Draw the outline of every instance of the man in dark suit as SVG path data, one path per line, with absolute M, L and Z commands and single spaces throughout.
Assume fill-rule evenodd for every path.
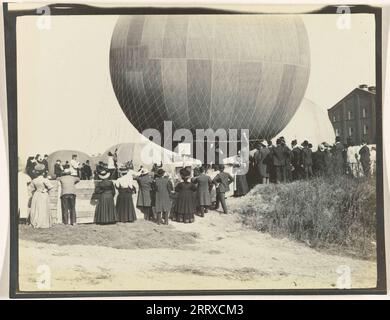
M 200 216 L 204 218 L 204 213 L 206 213 L 208 209 L 208 208 L 211 204 L 211 198 L 210 193 L 212 186 L 212 181 L 210 177 L 204 173 L 204 167 L 200 166 L 202 167 L 199 167 L 199 175 L 195 176 L 192 180 L 193 183 L 197 184 L 197 198 L 199 206 L 200 212 Z
M 229 191 L 230 189 L 229 185 L 234 181 L 234 178 L 228 173 L 224 172 L 224 165 L 220 163 L 219 168 L 219 172 L 215 177 L 212 182 L 216 185 L 216 195 L 217 193 L 216 205 L 215 209 L 219 209 L 219 203 L 221 203 L 224 213 L 227 214 L 228 212 L 226 203 L 225 198 L 225 193 Z
M 270 149 L 266 147 L 265 140 L 262 139 L 259 143 L 257 147 L 257 151 L 255 153 L 253 157 L 254 159 L 254 164 L 256 168 L 257 174 L 258 172 L 259 181 L 260 183 L 265 184 L 269 182 L 269 166 L 267 162 L 268 161 L 269 163 L 269 157 Z
M 334 169 L 334 173 L 335 175 L 339 175 L 344 174 L 345 170 L 344 171 L 345 167 L 344 152 L 345 147 L 341 140 L 339 136 L 337 136 L 335 142 L 335 143 L 332 148 L 332 156 Z
M 293 180 L 298 180 L 302 178 L 302 151 L 299 147 L 295 138 L 291 143 L 292 151 L 291 163 L 293 168 L 292 174 Z
M 41 162 L 45 167 L 45 176 L 47 175 L 49 171 L 48 156 L 49 155 L 45 154 L 43 160 Z
M 363 145 L 359 151 L 360 159 L 361 164 L 362 164 L 363 171 L 365 176 L 368 177 L 370 176 L 370 151 L 365 141 L 363 141 L 362 145 Z
M 307 140 L 305 140 L 302 144 L 303 147 L 302 152 L 302 163 L 305 176 L 306 179 L 313 176 L 312 165 L 313 164 L 312 157 L 312 151 L 309 147 L 309 144 Z
M 275 169 L 276 175 L 276 183 L 280 183 L 285 182 L 286 178 L 286 173 L 285 169 L 286 165 L 286 151 L 284 147 L 282 146 L 282 142 L 280 138 L 278 138 L 276 142 L 276 147 L 273 148 L 272 153 L 273 161 L 273 165 Z
M 84 167 L 84 171 L 85 179 L 87 180 L 91 180 L 92 175 L 92 171 L 89 160 L 86 160 Z
M 267 164 L 267 168 L 269 175 L 269 182 L 275 183 L 276 181 L 276 171 L 274 166 L 273 155 L 273 150 L 275 147 L 272 142 L 271 140 L 267 140 L 267 147 L 270 152 L 268 154 L 265 160 L 264 160 Z
M 58 159 L 55 164 L 54 167 L 54 173 L 56 177 L 56 178 L 61 177 L 63 172 L 64 168 L 62 167 L 61 160 Z
M 138 182 L 139 188 L 137 202 L 137 207 L 144 215 L 144 220 L 154 220 L 154 217 L 152 208 L 155 204 L 153 200 L 155 200 L 154 197 L 155 192 L 152 190 L 153 180 L 152 176 L 149 173 L 147 169 L 142 168 L 134 179 L 134 180 Z
M 285 163 L 284 172 L 285 182 L 291 182 L 292 180 L 292 164 L 291 166 L 292 153 L 290 149 L 286 144 L 285 139 L 284 137 L 280 137 L 281 144 L 284 149 L 285 157 Z
M 62 218 L 63 224 L 67 224 L 76 225 L 76 211 L 75 207 L 76 201 L 76 190 L 75 185 L 80 182 L 80 177 L 75 177 L 70 175 L 70 169 L 65 169 L 62 176 L 58 177 L 57 179 L 61 184 L 61 200 Z

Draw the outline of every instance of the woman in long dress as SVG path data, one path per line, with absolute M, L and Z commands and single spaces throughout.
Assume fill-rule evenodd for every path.
M 22 171 L 18 171 L 18 196 L 19 218 L 19 223 L 23 224 L 27 224 L 30 213 L 29 212 L 30 189 L 29 186 L 30 185 L 32 180 L 31 179 L 27 174 Z
M 117 179 L 115 183 L 115 187 L 118 191 L 118 195 L 116 201 L 116 210 L 118 217 L 118 222 L 133 222 L 137 219 L 134 205 L 132 195 L 137 192 L 133 184 L 133 180 L 132 173 L 126 169 L 121 169 L 120 172 L 123 175 L 118 179 Z
M 109 180 L 110 176 L 110 172 L 106 170 L 101 170 L 98 176 L 101 180 L 96 183 L 95 192 L 99 197 L 98 202 L 95 209 L 94 223 L 99 224 L 113 224 L 117 222 L 118 218 L 115 206 L 114 200 L 115 192 L 115 188 L 113 182 Z
M 187 169 L 183 169 L 179 171 L 183 181 L 178 184 L 175 188 L 177 194 L 177 198 L 175 206 L 175 214 L 172 219 L 178 222 L 191 223 L 195 221 L 194 214 L 196 211 L 196 204 L 194 200 L 194 193 L 196 190 L 196 185 L 189 181 L 191 173 Z
M 152 187 L 153 183 L 153 179 L 150 175 L 147 169 L 143 168 L 139 171 L 139 175 L 134 178 L 137 182 L 139 186 L 138 193 L 137 203 L 137 207 L 144 215 L 144 220 L 154 220 L 152 208 L 153 202 L 152 200 L 154 191 L 153 193 Z
M 241 153 L 239 151 L 239 154 L 235 157 L 235 161 L 233 166 L 234 180 L 234 195 L 235 197 L 239 197 L 244 195 L 248 193 L 249 189 L 246 176 L 247 171 L 248 167 L 248 163 L 244 161 L 241 157 Z
M 155 202 L 156 219 L 157 224 L 162 224 L 160 223 L 168 224 L 168 216 L 171 210 L 171 194 L 173 191 L 173 185 L 171 181 L 162 168 L 159 168 L 156 173 L 156 177 L 153 185 L 155 192 L 156 197 Z
M 49 228 L 52 226 L 52 222 L 50 208 L 50 201 L 48 192 L 53 188 L 53 186 L 48 179 L 44 177 L 45 167 L 42 163 L 35 166 L 34 171 L 37 176 L 31 183 L 31 187 L 34 193 L 32 199 L 31 203 L 30 220 L 31 225 L 35 228 Z

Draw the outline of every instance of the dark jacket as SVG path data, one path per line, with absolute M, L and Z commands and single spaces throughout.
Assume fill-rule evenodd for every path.
M 57 163 L 54 166 L 54 173 L 56 177 L 57 178 L 62 176 L 63 170 L 61 169 L 61 165 Z
M 92 170 L 90 166 L 90 165 L 85 164 L 85 166 L 83 168 L 85 177 L 88 179 L 90 179 L 92 176 Z
M 306 148 L 306 147 L 302 149 L 302 161 L 303 167 L 313 166 L 311 165 L 313 164 L 312 157 L 312 150 L 310 148 Z
M 268 168 L 269 166 L 267 162 L 269 159 L 270 150 L 266 147 L 261 148 L 261 149 L 256 151 L 254 155 L 254 162 L 258 172 L 261 177 L 269 177 L 269 172 Z
M 274 166 L 284 166 L 286 165 L 287 155 L 285 147 L 281 145 L 278 145 L 272 149 L 273 163 Z
M 155 194 L 156 199 L 155 208 L 156 212 L 169 212 L 171 209 L 171 193 L 173 190 L 173 185 L 171 181 L 168 177 L 156 177 L 153 186 L 154 191 L 155 189 L 156 195 Z
M 230 187 L 229 186 L 234 180 L 234 179 L 229 173 L 223 172 L 221 172 L 217 174 L 213 180 L 213 183 L 217 186 L 216 190 L 221 193 L 230 191 Z
M 43 159 L 41 163 L 45 166 L 45 172 L 47 173 L 49 171 L 49 167 L 48 162 L 46 159 Z
M 211 205 L 211 202 L 210 191 L 212 187 L 212 182 L 211 178 L 207 175 L 203 173 L 201 173 L 201 174 L 193 178 L 191 181 L 197 185 L 197 194 L 199 205 L 203 206 L 207 206 Z
M 292 150 L 291 163 L 294 167 L 294 168 L 298 168 L 302 166 L 302 150 L 298 147 L 294 147 Z
M 152 177 L 148 174 L 133 178 L 138 182 L 139 188 L 139 189 L 137 201 L 137 207 L 148 207 L 152 206 L 152 187 L 153 181 Z
M 335 144 L 332 149 L 332 156 L 334 164 L 339 167 L 343 167 L 344 163 L 345 162 L 343 152 L 344 154 L 344 147 L 343 143 L 339 142 Z
M 98 194 L 112 194 L 113 197 L 115 194 L 115 188 L 113 183 L 111 180 L 105 179 L 107 180 L 98 181 L 96 184 L 95 189 L 95 193 Z M 66 177 L 65 175 L 64 179 Z M 71 177 L 70 175 L 69 177 Z M 77 177 L 76 179 L 78 179 Z
M 321 174 L 325 173 L 327 164 L 326 162 L 327 152 L 325 151 L 317 150 L 313 155 L 313 164 L 314 170 Z
M 282 145 L 284 149 L 286 165 L 290 165 L 292 160 L 292 153 L 291 149 L 287 146 L 286 145 Z
M 370 162 L 370 151 L 368 147 L 368 146 L 364 145 L 359 151 L 360 158 L 360 162 L 363 164 L 369 164 Z

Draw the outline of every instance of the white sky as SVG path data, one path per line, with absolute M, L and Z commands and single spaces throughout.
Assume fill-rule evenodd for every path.
M 111 83 L 109 71 L 109 51 L 112 32 L 117 18 L 116 16 L 57 16 L 51 18 L 51 29 L 41 31 L 37 26 L 37 17 L 24 17 L 18 20 L 17 28 L 18 108 L 19 155 L 23 158 L 29 155 L 49 153 L 61 149 L 75 149 L 91 154 L 102 152 L 116 143 L 132 141 L 138 139 L 138 134 L 125 117 L 116 99 Z M 373 15 L 352 15 L 351 29 L 337 29 L 337 15 L 303 15 L 303 19 L 308 33 L 311 51 L 311 72 L 308 86 L 305 96 L 323 108 L 330 107 L 361 83 L 375 85 L 375 23 Z

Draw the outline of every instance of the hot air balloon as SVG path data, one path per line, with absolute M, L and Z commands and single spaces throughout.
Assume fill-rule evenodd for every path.
M 128 119 L 140 132 L 148 128 L 153 128 L 163 132 L 163 121 L 172 121 L 173 129 L 185 128 L 194 133 L 196 129 L 249 129 L 250 139 L 271 138 L 278 134 L 291 119 L 301 102 L 307 86 L 310 69 L 310 62 L 308 36 L 302 20 L 299 16 L 257 15 L 136 15 L 119 17 L 112 36 L 110 52 L 110 71 L 113 88 L 120 106 Z

